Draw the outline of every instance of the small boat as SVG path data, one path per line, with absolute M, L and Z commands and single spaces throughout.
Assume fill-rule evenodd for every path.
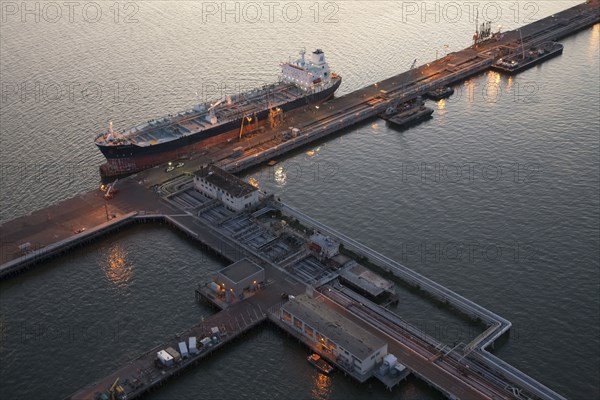
M 433 109 L 424 106 L 424 103 L 420 103 L 409 107 L 398 110 L 390 110 L 392 113 L 385 112 L 379 115 L 379 117 L 400 128 L 409 126 L 430 118 L 434 111 Z
M 314 353 L 309 356 L 308 355 L 307 361 L 320 371 L 321 373 L 326 374 L 326 375 L 331 373 L 332 372 L 334 368 L 321 358 L 320 355 Z
M 444 86 L 446 87 L 441 87 L 431 91 L 427 92 L 425 96 L 430 99 L 436 101 L 450 97 L 454 93 L 454 89 L 448 86 Z
M 275 160 L 271 160 L 266 164 L 269 166 L 275 166 L 278 162 Z

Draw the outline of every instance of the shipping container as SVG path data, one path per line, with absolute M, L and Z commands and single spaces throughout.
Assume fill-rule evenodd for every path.
M 179 351 L 180 353 L 183 358 L 187 358 L 189 354 L 188 353 L 187 345 L 186 345 L 185 341 L 181 341 L 183 342 L 179 342 L 178 347 L 179 347 Z
M 164 365 L 168 367 L 173 365 L 173 358 L 169 353 L 164 350 L 159 350 L 161 351 L 157 352 L 157 357 L 160 362 Z
M 170 354 L 173 358 L 174 362 L 178 362 L 181 360 L 181 356 L 179 352 L 178 352 L 174 349 L 172 347 L 168 347 L 166 350 L 166 352 Z
M 189 347 L 189 353 L 193 355 L 198 353 L 196 342 L 196 337 L 192 336 L 191 338 L 190 336 L 188 341 Z

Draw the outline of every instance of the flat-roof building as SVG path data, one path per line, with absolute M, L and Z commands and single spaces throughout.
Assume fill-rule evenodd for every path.
M 194 185 L 197 190 L 211 198 L 220 200 L 227 208 L 236 211 L 240 211 L 246 209 L 251 208 L 259 202 L 259 192 L 257 188 L 220 168 L 214 165 L 209 165 L 202 168 L 194 173 Z
M 395 294 L 394 283 L 373 272 L 362 265 L 357 263 L 354 261 L 350 261 L 341 269 L 340 274 L 342 280 L 373 297 L 376 298 L 386 293 L 391 294 Z
M 233 296 L 239 297 L 245 289 L 252 287 L 265 280 L 265 272 L 263 268 L 246 258 L 244 258 L 218 271 L 216 278 L 216 282 L 221 288 L 225 289 L 226 294 L 230 296 L 232 291 Z
M 387 344 L 382 340 L 334 310 L 326 304 L 303 294 L 292 299 L 282 306 L 282 321 L 298 330 L 307 340 L 315 345 L 320 346 L 323 351 L 329 352 L 337 359 L 343 361 L 343 364 L 352 366 L 353 370 L 361 374 L 367 374 L 387 353 Z

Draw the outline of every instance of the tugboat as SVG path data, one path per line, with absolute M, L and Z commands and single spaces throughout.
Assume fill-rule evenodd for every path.
M 307 361 L 320 371 L 322 373 L 326 375 L 330 374 L 334 369 L 334 368 L 321 358 L 320 355 L 314 353 L 309 356 L 308 355 Z

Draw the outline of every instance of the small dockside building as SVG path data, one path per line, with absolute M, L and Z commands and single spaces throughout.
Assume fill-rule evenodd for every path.
M 317 348 L 327 355 L 328 352 L 335 361 L 352 372 L 362 376 L 368 375 L 387 353 L 387 343 L 378 338 L 323 303 L 307 295 L 303 294 L 292 299 L 281 307 L 281 318 L 283 322 L 296 330 L 312 347 Z
M 202 168 L 194 173 L 194 185 L 197 190 L 210 198 L 217 199 L 224 203 L 225 207 L 234 211 L 239 211 L 252 208 L 260 201 L 259 190 L 255 187 L 218 167 L 214 165 L 210 165 Z

